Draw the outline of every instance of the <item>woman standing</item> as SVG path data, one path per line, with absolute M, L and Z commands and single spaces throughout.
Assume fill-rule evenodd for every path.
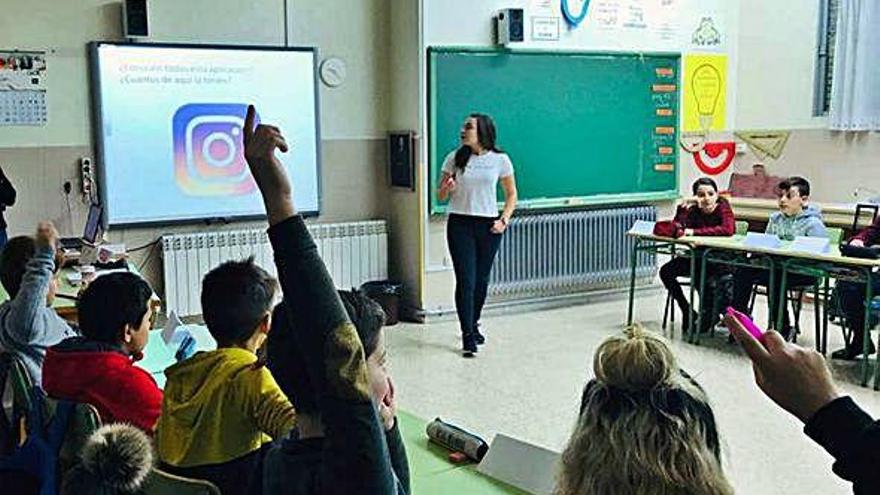
M 485 302 L 492 264 L 501 240 L 501 236 L 506 229 L 516 205 L 517 195 L 512 163 L 507 155 L 496 147 L 496 131 L 493 120 L 488 115 L 475 113 L 466 118 L 460 133 L 461 147 L 447 156 L 443 166 L 438 195 L 440 201 L 448 201 L 447 240 L 456 278 L 455 301 L 462 334 L 463 357 L 473 357 L 478 345 L 486 340 L 479 330 L 480 315 Z M 506 200 L 502 214 L 498 214 L 496 189 L 500 179 Z

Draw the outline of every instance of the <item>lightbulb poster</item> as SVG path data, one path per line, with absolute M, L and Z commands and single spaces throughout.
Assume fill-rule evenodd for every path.
M 683 116 L 683 132 L 704 132 L 726 130 L 727 55 L 691 54 L 684 57 L 684 83 L 682 88 Z

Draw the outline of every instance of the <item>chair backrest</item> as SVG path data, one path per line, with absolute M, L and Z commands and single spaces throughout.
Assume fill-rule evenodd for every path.
M 26 369 L 20 359 L 12 353 L 6 352 L 0 352 L 0 393 L 2 393 L 2 418 L 0 418 L 0 454 L 6 455 L 12 452 L 12 448 L 20 444 L 23 440 L 24 423 L 31 406 L 31 397 L 32 381 Z
M 826 229 L 828 234 L 829 243 L 833 246 L 839 245 L 843 237 L 843 229 L 835 227 L 830 227 Z
M 852 229 L 851 229 L 853 234 L 857 233 L 860 229 L 860 221 L 862 217 L 862 211 L 865 210 L 872 212 L 871 220 L 869 225 L 873 223 L 877 216 L 880 209 L 880 205 L 874 204 L 870 204 L 860 203 L 857 204 L 853 220 Z
M 740 235 L 745 235 L 748 231 L 749 225 L 747 221 L 740 220 L 735 222 L 735 234 Z
M 209 481 L 202 480 L 183 477 L 171 474 L 155 468 L 153 468 L 141 491 L 141 495 L 221 495 L 218 487 Z
M 59 470 L 63 477 L 77 462 L 79 455 L 89 436 L 99 428 L 102 423 L 98 411 L 92 405 L 84 403 L 75 403 L 68 423 L 65 435 L 58 454 Z M 46 398 L 45 418 L 47 422 L 53 417 L 59 401 L 51 398 Z

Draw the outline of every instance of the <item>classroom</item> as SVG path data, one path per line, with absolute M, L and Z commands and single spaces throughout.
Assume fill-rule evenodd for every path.
M 880 494 L 880 370 L 876 326 L 880 309 L 880 47 L 880 0 L 114 0 L 0 0 L 0 441 L 0 482 L 15 494 L 328 493 L 400 494 Z

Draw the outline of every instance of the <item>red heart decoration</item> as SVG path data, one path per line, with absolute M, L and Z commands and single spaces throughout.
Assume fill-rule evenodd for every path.
M 735 142 L 721 142 L 705 143 L 702 150 L 692 153 L 694 161 L 700 171 L 709 175 L 716 175 L 721 173 L 729 167 L 735 155 Z M 727 153 L 719 165 L 713 165 L 706 163 L 701 154 L 705 153 L 708 158 L 717 158 L 723 154 L 726 150 Z

